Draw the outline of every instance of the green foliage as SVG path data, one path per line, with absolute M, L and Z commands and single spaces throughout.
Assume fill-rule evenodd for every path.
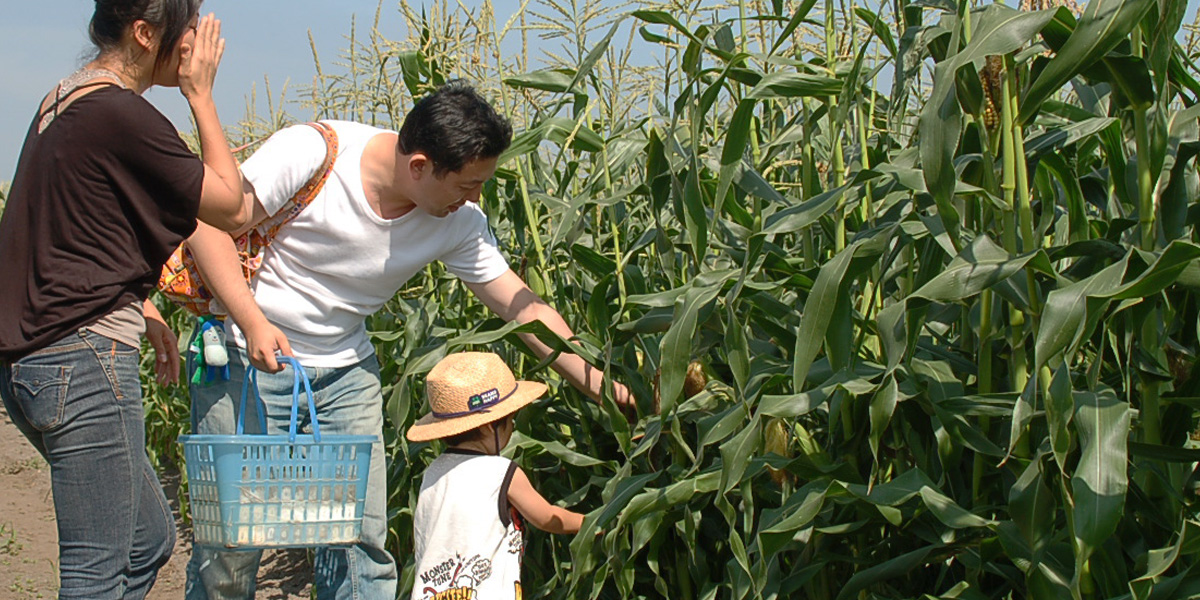
M 180 473 L 181 487 L 178 494 L 181 516 L 188 517 L 188 504 L 182 449 L 177 442 L 179 436 L 191 433 L 190 398 L 186 385 L 187 374 L 180 375 L 181 383 L 165 387 L 159 384 L 155 375 L 154 352 L 147 342 L 143 342 L 140 374 L 143 390 L 144 415 L 146 422 L 146 446 L 151 461 L 161 469 L 168 468 L 177 469 Z M 179 337 L 180 356 L 186 365 L 188 341 L 195 321 L 190 313 L 155 293 L 153 299 L 166 322 Z
M 470 13 L 440 3 L 419 15 L 403 4 L 410 38 L 392 42 L 375 27 L 365 41 L 353 29 L 337 74 L 320 67 L 308 104 L 319 118 L 350 118 L 395 127 L 413 96 L 452 76 L 477 81 L 513 119 L 519 134 L 481 203 L 515 269 L 574 325 L 579 337 L 566 342 L 534 324 L 518 327 L 494 319 L 456 279 L 432 264 L 367 323 L 383 366 L 392 550 L 402 564 L 404 592 L 412 585 L 412 515 L 422 471 L 440 448 L 406 442 L 402 433 L 424 411 L 422 377 L 447 352 L 484 347 L 499 351 L 522 377 L 550 380 L 551 395 L 519 413 L 511 452 L 549 499 L 589 514 L 575 538 L 531 532 L 525 562 L 526 590 L 549 598 L 1199 598 L 1194 435 L 1200 242 L 1194 208 L 1200 128 L 1192 53 L 1175 41 L 1181 20 L 1174 2 L 1093 0 L 1079 17 L 1066 10 L 1027 12 L 961 1 L 837 7 L 809 2 L 747 2 L 722 11 L 675 3 L 620 16 L 594 3 L 532 2 L 500 26 L 488 3 Z M 527 333 L 603 367 L 637 394 L 640 418 L 632 426 L 610 403 L 594 404 L 563 383 L 517 339 Z M 156 447 L 165 448 L 185 419 L 186 400 L 152 390 Z M 525 46 L 515 56 L 502 51 L 534 25 L 564 45 L 535 69 Z M 248 142 L 280 123 L 274 116 L 246 124 Z M 878 77 L 885 67 L 894 75 L 885 92 Z

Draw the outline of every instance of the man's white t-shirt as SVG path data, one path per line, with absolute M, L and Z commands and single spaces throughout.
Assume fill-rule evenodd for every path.
M 365 329 L 365 318 L 380 309 L 412 277 L 432 261 L 442 261 L 450 272 L 469 284 L 495 280 L 509 269 L 482 211 L 472 202 L 445 217 L 435 217 L 418 208 L 396 219 L 385 219 L 376 214 L 366 200 L 361 174 L 361 157 L 370 138 L 388 131 L 353 122 L 327 121 L 338 135 L 339 149 L 332 171 L 320 194 L 292 221 L 281 228 L 265 255 L 252 287 L 255 298 L 268 320 L 284 332 L 298 360 L 307 367 L 345 367 L 373 355 L 373 348 Z M 327 150 L 324 140 L 312 126 L 296 125 L 277 132 L 241 166 L 244 175 L 254 186 L 259 201 L 270 215 L 276 213 L 321 166 Z M 242 332 L 235 325 L 231 332 L 241 348 L 246 345 Z

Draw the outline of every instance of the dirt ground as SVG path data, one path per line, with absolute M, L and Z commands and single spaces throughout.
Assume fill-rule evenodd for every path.
M 22 600 L 57 598 L 57 536 L 48 465 L 17 429 L 0 405 L 0 600 Z M 257 598 L 271 600 L 301 600 L 310 598 L 311 567 L 305 550 L 267 552 L 260 567 Z M 158 580 L 147 600 L 177 600 L 183 598 L 185 583 L 185 567 L 190 555 L 190 533 L 179 520 L 176 512 L 179 535 L 171 561 L 160 571 Z M 173 507 L 177 509 L 178 475 L 169 473 L 162 477 L 165 491 Z

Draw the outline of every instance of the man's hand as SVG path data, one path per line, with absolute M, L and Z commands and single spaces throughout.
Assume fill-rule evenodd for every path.
M 512 269 L 491 281 L 482 283 L 466 283 L 467 287 L 492 311 L 505 320 L 526 323 L 540 320 L 548 328 L 568 341 L 574 334 L 559 312 L 534 293 Z M 602 372 L 586 362 L 581 356 L 563 352 L 551 365 L 554 370 L 565 377 L 567 381 L 594 401 L 600 402 L 603 396 L 604 377 Z M 621 410 L 632 420 L 636 420 L 636 416 L 635 399 L 624 385 L 614 381 L 613 386 L 614 399 Z M 540 359 L 550 355 L 552 350 L 532 334 L 518 334 L 524 342 Z
M 242 331 L 246 338 L 246 349 L 250 364 L 261 371 L 273 373 L 280 372 L 283 368 L 276 359 L 276 352 L 288 356 L 294 356 L 288 340 L 281 330 L 265 320 L 249 329 L 243 327 Z
M 160 385 L 167 386 L 178 382 L 181 361 L 178 349 L 178 341 L 177 337 L 164 320 L 157 308 L 149 299 L 143 302 L 143 313 L 146 323 L 145 336 L 156 354 L 155 366 L 156 378 Z

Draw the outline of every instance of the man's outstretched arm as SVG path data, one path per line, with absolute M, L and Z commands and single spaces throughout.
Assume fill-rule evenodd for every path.
M 561 337 L 570 339 L 574 334 L 559 312 L 534 293 L 516 273 L 510 269 L 496 279 L 485 283 L 467 283 L 467 287 L 491 310 L 505 320 L 525 323 L 540 321 Z M 603 387 L 603 373 L 577 355 L 562 353 L 552 364 L 552 368 L 578 389 L 595 401 L 600 401 Z M 521 340 L 540 358 L 544 358 L 552 353 L 552 349 L 533 335 L 520 333 Z M 635 400 L 623 384 L 613 381 L 614 399 L 624 409 L 631 408 Z

